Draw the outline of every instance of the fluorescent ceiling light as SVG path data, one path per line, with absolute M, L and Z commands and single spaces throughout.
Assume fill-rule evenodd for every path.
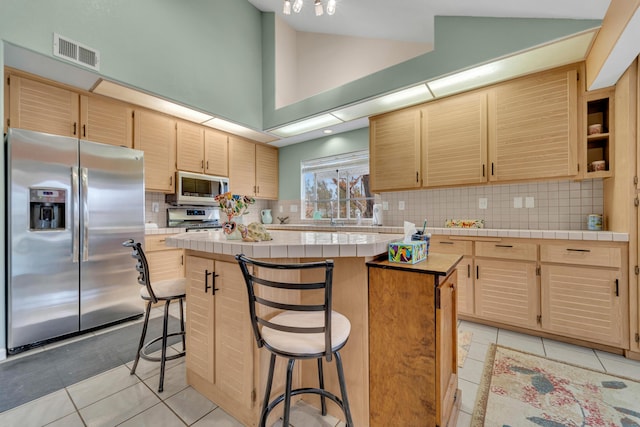
M 97 86 L 92 90 L 95 93 L 106 96 L 161 112 L 190 121 L 200 123 L 213 118 L 212 116 L 155 96 L 105 80 L 101 80 Z
M 343 121 L 330 114 L 325 114 L 323 115 L 314 117 L 298 122 L 275 129 L 274 129 L 269 132 L 281 137 L 287 137 L 311 131 L 323 128 L 323 127 L 330 126 L 341 123 Z
M 596 30 L 591 30 L 581 34 L 501 59 L 428 82 L 427 85 L 436 97 L 440 97 L 469 90 L 530 73 L 581 61 L 584 59 L 594 36 Z
M 412 87 L 393 93 L 372 99 L 332 112 L 331 114 L 344 121 L 348 121 L 363 117 L 369 116 L 425 102 L 433 98 L 433 96 L 430 92 L 425 84 Z
M 220 118 L 214 118 L 202 123 L 203 125 L 237 135 L 256 141 L 266 143 L 273 141 L 277 139 L 273 136 L 263 133 L 254 130 L 237 124 Z
M 209 114 L 203 113 L 161 98 L 106 80 L 101 80 L 92 92 L 146 108 L 193 122 L 201 124 L 256 141 L 267 143 L 276 140 L 274 136 L 251 129 L 223 119 L 217 118 Z

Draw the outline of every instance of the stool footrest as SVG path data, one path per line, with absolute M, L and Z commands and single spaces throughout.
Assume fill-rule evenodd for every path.
M 159 362 L 161 361 L 161 357 L 157 356 L 152 356 L 147 353 L 148 348 L 153 344 L 164 339 L 160 336 L 145 344 L 143 348 L 140 350 L 139 354 L 141 358 L 148 361 Z M 186 352 L 183 351 L 173 355 L 167 355 L 164 360 L 173 360 L 185 356 Z M 174 336 L 181 336 L 185 335 L 185 332 L 176 332 L 174 333 L 167 334 L 167 338 Z
M 327 391 L 323 389 L 315 388 L 300 388 L 291 390 L 291 397 L 301 394 L 317 394 L 325 397 L 330 399 L 336 403 L 344 412 L 345 410 L 342 400 L 332 393 Z M 283 402 L 285 398 L 285 394 L 283 393 L 278 396 L 270 402 L 265 411 L 262 415 L 262 423 L 266 422 L 269 414 L 279 403 Z

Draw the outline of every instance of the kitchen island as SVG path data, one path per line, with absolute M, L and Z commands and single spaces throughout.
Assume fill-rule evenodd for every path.
M 326 232 L 272 231 L 272 241 L 250 243 L 237 240 L 227 240 L 221 231 L 173 234 L 165 238 L 167 246 L 185 249 L 187 288 L 187 382 L 234 417 L 248 426 L 257 425 L 268 366 L 268 355 L 266 351 L 258 350 L 250 326 L 245 284 L 234 255 L 242 253 L 250 257 L 285 263 L 332 258 L 335 264 L 333 279 L 333 308 L 348 317 L 351 323 L 351 335 L 342 353 L 349 397 L 354 423 L 358 426 L 369 426 L 368 284 L 367 263 L 386 254 L 388 243 L 403 239 L 400 234 L 381 234 Z M 296 364 L 298 370 L 294 375 L 294 386 L 317 386 L 317 369 L 314 362 Z M 339 388 L 333 362 L 325 370 L 325 387 L 339 395 Z M 283 391 L 284 378 L 284 363 L 276 368 L 273 395 Z M 342 413 L 332 404 L 328 404 L 330 414 L 342 418 Z M 319 405 L 319 400 L 314 396 L 303 396 L 305 401 Z M 269 423 L 275 422 L 276 411 Z

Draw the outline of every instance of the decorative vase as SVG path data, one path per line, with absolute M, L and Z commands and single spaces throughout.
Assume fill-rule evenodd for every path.
M 223 231 L 227 240 L 241 240 L 242 236 L 240 231 L 237 226 L 237 222 L 230 219 L 229 217 L 229 221 L 223 223 Z M 241 223 L 243 221 L 237 221 Z
M 271 209 L 263 209 L 261 212 L 261 220 L 263 224 L 271 224 L 273 219 L 272 220 Z

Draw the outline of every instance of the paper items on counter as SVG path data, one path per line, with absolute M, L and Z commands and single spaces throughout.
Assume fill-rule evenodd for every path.
M 403 241 L 404 243 L 408 243 L 412 241 L 412 236 L 416 231 L 416 229 L 415 224 L 410 222 L 404 221 L 404 236 Z

